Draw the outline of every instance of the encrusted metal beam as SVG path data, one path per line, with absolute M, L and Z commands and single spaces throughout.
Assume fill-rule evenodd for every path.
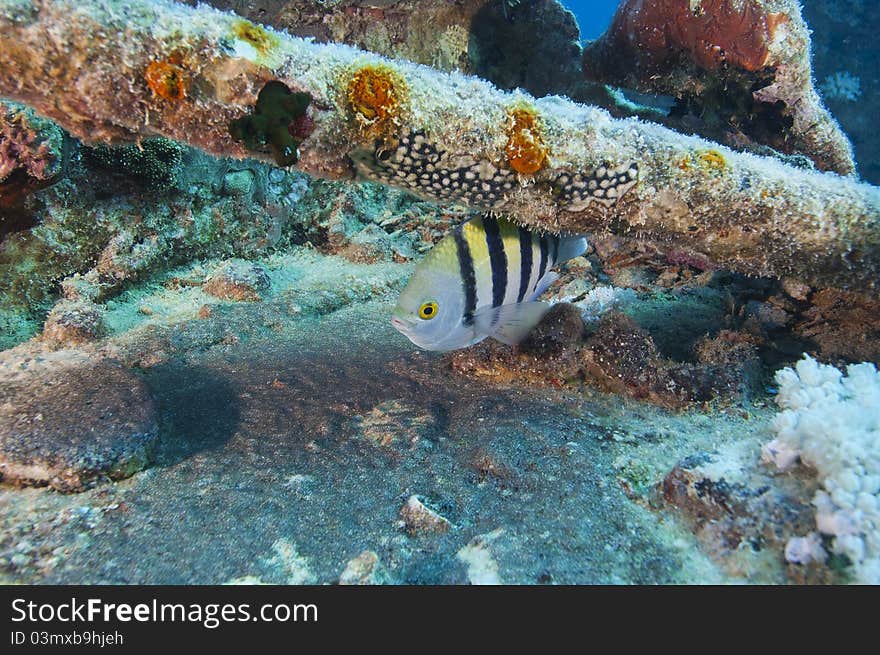
M 315 44 L 206 7 L 191 8 L 162 0 L 0 0 L 0 94 L 30 105 L 85 141 L 129 141 L 160 133 L 219 155 L 273 159 L 319 177 L 368 179 L 402 187 L 439 202 L 462 202 L 476 209 L 505 212 L 522 224 L 555 231 L 586 232 L 610 229 L 667 241 L 671 247 L 704 256 L 723 266 L 754 275 L 792 276 L 810 283 L 876 293 L 880 258 L 880 190 L 850 178 L 793 168 L 773 159 L 743 154 L 636 119 L 614 120 L 606 111 L 554 97 L 535 99 L 523 93 L 500 91 L 485 81 L 369 54 L 347 46 Z

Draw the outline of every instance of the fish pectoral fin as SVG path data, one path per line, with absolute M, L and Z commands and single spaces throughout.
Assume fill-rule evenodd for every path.
M 549 304 L 541 302 L 524 302 L 482 309 L 475 313 L 474 317 L 475 325 L 479 331 L 507 345 L 515 345 L 521 342 L 541 320 L 550 308 Z

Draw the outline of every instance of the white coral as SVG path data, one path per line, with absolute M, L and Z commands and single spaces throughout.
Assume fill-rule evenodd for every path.
M 797 457 L 805 464 L 816 469 L 823 487 L 814 497 L 817 531 L 834 537 L 833 551 L 852 560 L 856 582 L 880 584 L 880 376 L 873 364 L 867 363 L 849 366 L 845 377 L 834 367 L 820 364 L 806 355 L 793 370 L 789 368 L 777 372 L 776 380 L 779 385 L 778 404 L 782 410 L 772 421 L 776 439 L 764 447 L 763 458 L 784 469 L 792 465 Z M 787 547 L 797 559 L 806 542 L 799 541 Z
M 785 556 L 787 561 L 791 563 L 795 563 L 804 565 L 814 561 L 821 563 L 825 563 L 827 556 L 821 542 L 821 538 L 816 532 L 812 532 L 804 537 L 795 537 L 789 540 L 785 549 Z
M 580 300 L 573 303 L 581 310 L 584 319 L 589 322 L 597 320 L 608 311 L 635 298 L 635 292 L 629 289 L 620 288 L 609 286 L 596 286 Z M 570 298 L 562 298 L 561 301 L 570 301 Z

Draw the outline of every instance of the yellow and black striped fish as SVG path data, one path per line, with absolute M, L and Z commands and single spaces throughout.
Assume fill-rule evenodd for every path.
M 426 350 L 447 351 L 469 346 L 489 336 L 508 344 L 518 344 L 537 324 L 549 308 L 548 304 L 535 301 L 558 276 L 550 270 L 554 265 L 586 252 L 586 240 L 581 236 L 565 237 L 533 233 L 506 220 L 487 214 L 470 220 L 440 241 L 417 267 L 409 283 L 400 296 L 392 318 L 392 325 L 418 346 Z

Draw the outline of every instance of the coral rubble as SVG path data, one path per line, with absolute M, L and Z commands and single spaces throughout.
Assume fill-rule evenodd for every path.
M 557 303 L 517 350 L 490 341 L 450 355 L 452 369 L 464 374 L 507 382 L 531 382 L 559 387 L 585 383 L 604 390 L 672 407 L 681 407 L 693 402 L 706 402 L 714 399 L 735 397 L 755 385 L 759 368 L 756 350 L 748 339 L 732 333 L 723 333 L 712 339 L 706 338 L 697 345 L 698 362 L 676 362 L 662 356 L 650 334 L 629 317 L 619 312 L 609 312 L 590 330 L 585 325 L 580 310 L 572 305 Z

